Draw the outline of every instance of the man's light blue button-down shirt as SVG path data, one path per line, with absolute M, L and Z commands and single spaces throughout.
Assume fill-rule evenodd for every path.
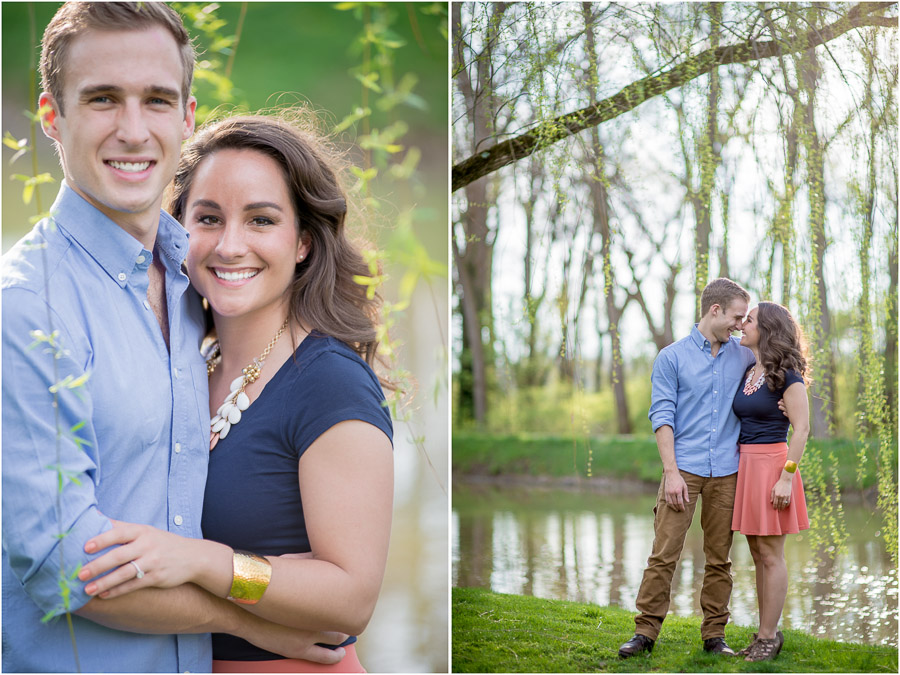
M 739 344 L 740 339 L 733 337 L 721 345 L 715 357 L 711 355 L 711 345 L 695 324 L 691 334 L 661 350 L 654 363 L 652 374 L 652 395 L 649 416 L 654 433 L 665 424 L 673 428 L 676 463 L 679 469 L 700 476 L 726 476 L 737 472 L 739 460 L 738 443 L 740 424 L 732 409 L 732 402 L 747 369 L 755 361 L 752 352 Z
M 76 664 L 64 617 L 41 623 L 44 613 L 60 611 L 59 566 L 68 574 L 93 557 L 82 553 L 86 540 L 110 528 L 109 518 L 147 524 L 186 536 L 199 537 L 208 455 L 208 403 L 206 366 L 198 350 L 203 332 L 201 308 L 182 270 L 188 242 L 183 228 L 166 213 L 160 216 L 156 250 L 165 268 L 170 350 L 146 296 L 153 254 L 64 183 L 51 211 L 55 222 L 42 221 L 2 259 L 2 505 L 3 671 L 73 672 Z M 210 635 L 147 635 L 113 630 L 73 615 L 80 665 L 83 672 L 157 672 L 210 671 L 211 664 Z M 61 381 L 77 382 L 87 376 L 83 387 L 59 389 L 59 442 L 50 386 Z M 42 345 L 32 348 L 35 331 L 57 332 L 58 359 Z M 73 612 L 89 601 L 82 582 L 74 580 L 70 604 Z M 63 467 L 63 488 L 58 491 L 56 465 Z M 59 519 L 55 508 L 58 492 L 62 508 Z

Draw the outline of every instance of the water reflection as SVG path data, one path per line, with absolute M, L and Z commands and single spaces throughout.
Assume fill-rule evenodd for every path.
M 453 495 L 453 585 L 483 587 L 499 592 L 620 606 L 632 610 L 653 539 L 653 495 L 604 495 L 516 488 L 476 488 L 456 486 Z M 788 536 L 785 552 L 791 579 L 782 625 L 831 639 L 897 646 L 898 577 L 878 533 L 879 521 L 869 508 L 844 504 L 849 534 L 847 551 L 833 560 L 816 558 L 805 535 Z M 675 616 L 701 615 L 698 597 L 703 575 L 704 559 L 698 514 L 690 530 L 674 577 L 671 611 Z M 744 536 L 736 533 L 732 553 L 735 582 L 731 604 L 732 622 L 750 627 L 757 622 L 755 581 L 752 559 Z

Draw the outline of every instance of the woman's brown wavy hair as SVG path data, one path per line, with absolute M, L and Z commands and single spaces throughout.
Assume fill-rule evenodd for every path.
M 757 320 L 759 336 L 758 347 L 761 364 L 765 368 L 767 385 L 770 391 L 778 391 L 784 387 L 786 371 L 792 369 L 801 374 L 805 383 L 809 383 L 810 360 L 804 335 L 802 329 L 785 307 L 773 302 L 760 302 L 757 309 Z
M 354 277 L 373 278 L 373 274 L 357 246 L 350 241 L 346 232 L 347 196 L 340 182 L 336 155 L 314 131 L 302 127 L 304 113 L 295 111 L 295 119 L 281 119 L 266 115 L 233 116 L 204 125 L 184 147 L 169 198 L 169 211 L 180 223 L 184 219 L 188 197 L 196 171 L 203 160 L 224 149 L 253 150 L 272 158 L 281 168 L 293 201 L 301 237 L 309 237 L 310 249 L 306 258 L 296 265 L 290 293 L 290 316 L 297 324 L 339 339 L 356 351 L 371 366 L 375 364 L 382 298 L 376 293 L 372 298 L 367 295 L 367 286 L 354 281 Z

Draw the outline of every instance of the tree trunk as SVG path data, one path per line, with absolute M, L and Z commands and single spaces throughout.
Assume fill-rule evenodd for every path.
M 460 361 L 459 394 L 459 419 L 472 419 L 479 426 L 484 423 L 487 410 L 487 391 L 493 359 L 493 321 L 491 295 L 492 279 L 493 233 L 488 226 L 489 178 L 468 183 L 465 192 L 466 205 L 461 217 L 465 237 L 462 243 L 454 232 L 453 243 L 454 259 L 457 269 L 459 299 L 463 318 L 463 348 Z M 465 101 L 467 119 L 472 129 L 472 150 L 492 133 L 491 128 L 495 102 L 491 87 L 492 68 L 491 39 L 486 40 L 485 51 L 475 59 L 476 83 L 471 82 L 468 68 L 461 66 L 464 62 L 461 21 L 461 4 L 452 4 L 453 46 L 457 85 Z M 505 10 L 505 5 L 497 4 L 493 10 L 497 20 Z
M 616 405 L 617 429 L 619 434 L 628 434 L 632 433 L 625 386 L 624 364 L 621 355 L 621 341 L 619 331 L 619 323 L 624 307 L 620 308 L 616 305 L 614 293 L 616 285 L 611 259 L 611 240 L 610 213 L 607 190 L 604 183 L 603 168 L 603 148 L 600 141 L 598 128 L 595 126 L 591 128 L 591 157 L 594 170 L 594 176 L 587 175 L 590 182 L 594 221 L 593 231 L 600 234 L 603 293 L 608 325 L 608 333 L 611 341 L 610 370 L 610 377 Z M 587 28 L 586 33 L 586 48 L 591 74 L 589 81 L 591 98 L 596 99 L 598 61 L 593 30 Z M 586 27 L 590 18 L 591 3 L 583 2 L 582 7 Z
M 453 250 L 460 290 L 458 294 L 463 322 L 463 347 L 460 360 L 459 395 L 456 414 L 459 420 L 472 419 L 477 425 L 482 426 L 485 419 L 487 406 L 486 399 L 486 362 L 481 333 L 481 322 L 475 298 L 476 294 L 468 265 L 462 259 L 455 237 L 453 237 Z
M 728 251 L 729 217 L 730 193 L 724 190 L 721 195 L 722 203 L 722 224 L 723 230 L 722 243 L 719 252 L 719 267 L 718 276 L 729 278 L 731 277 Z
M 529 192 L 521 204 L 525 212 L 526 236 L 526 247 L 524 265 L 524 299 L 526 314 L 529 323 L 527 341 L 528 351 L 526 368 L 523 377 L 523 385 L 528 386 L 536 386 L 543 380 L 541 364 L 541 358 L 538 352 L 537 339 L 539 331 L 538 313 L 546 294 L 547 286 L 545 282 L 539 294 L 535 296 L 535 231 L 534 212 L 542 186 L 542 165 L 536 158 L 532 157 L 529 170 Z M 551 246 L 555 237 L 551 238 Z
M 692 200 L 695 217 L 695 287 L 697 316 L 700 317 L 701 297 L 702 291 L 709 282 L 709 256 L 711 229 L 711 212 L 716 170 L 721 160 L 717 117 L 719 101 L 719 83 L 718 68 L 709 71 L 709 85 L 707 95 L 706 124 L 705 133 L 700 134 L 696 154 L 699 164 L 699 187 Z M 716 51 L 719 45 L 719 28 L 721 21 L 721 3 L 710 3 L 707 7 L 710 23 L 710 40 L 711 50 Z M 690 159 L 685 155 L 686 164 Z
M 897 213 L 898 203 L 892 203 L 894 218 L 891 236 L 888 241 L 888 255 L 889 285 L 887 293 L 887 311 L 885 336 L 886 340 L 885 352 L 884 387 L 887 409 L 893 432 L 897 434 L 897 414 L 898 410 L 897 399 L 898 361 L 898 235 Z
M 812 266 L 811 320 L 814 324 L 812 338 L 816 372 L 811 389 L 812 407 L 812 437 L 817 438 L 830 438 L 833 433 L 833 416 L 835 395 L 834 378 L 835 367 L 831 341 L 831 319 L 829 310 L 824 260 L 827 247 L 827 237 L 825 227 L 825 207 L 824 149 L 817 133 L 815 121 L 815 101 L 819 71 L 818 61 L 814 50 L 808 50 L 800 56 L 798 64 L 799 87 L 807 93 L 803 119 L 809 182 L 809 200 L 810 206 L 809 225 L 812 241 Z

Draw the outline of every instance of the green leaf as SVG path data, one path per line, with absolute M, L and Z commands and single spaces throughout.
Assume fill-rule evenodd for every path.
M 382 93 L 381 87 L 376 83 L 379 78 L 379 73 L 373 72 L 367 75 L 356 73 L 355 77 L 363 86 L 377 93 Z
M 339 133 L 345 130 L 360 120 L 370 115 L 372 111 L 370 107 L 363 108 L 357 107 L 353 112 L 345 117 L 333 130 L 334 133 Z
M 88 380 L 90 376 L 90 373 L 86 372 L 76 378 L 75 378 L 70 374 L 50 387 L 49 390 L 52 393 L 56 393 L 62 389 L 66 389 L 73 390 L 82 387 Z
M 350 172 L 364 182 L 369 182 L 377 176 L 378 170 L 374 167 L 370 167 L 369 169 L 363 170 L 355 166 L 350 166 Z
M 8 131 L 6 131 L 3 140 L 3 144 L 12 149 L 17 150 L 21 150 L 27 147 L 27 138 L 17 139 Z
M 57 617 L 60 613 L 64 612 L 65 608 L 61 605 L 47 612 L 41 619 L 41 623 L 46 623 L 52 620 Z

